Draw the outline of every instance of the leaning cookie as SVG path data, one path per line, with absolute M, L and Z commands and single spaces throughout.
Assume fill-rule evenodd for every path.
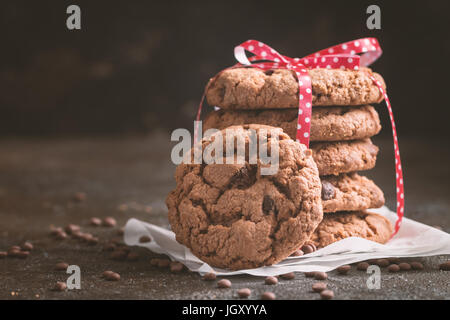
M 312 112 L 310 136 L 310 141 L 334 141 L 355 140 L 368 138 L 378 134 L 381 129 L 379 116 L 374 107 L 366 105 L 367 106 L 347 107 L 327 107 L 313 108 Z M 275 110 L 271 109 L 259 110 L 240 110 L 238 111 L 221 109 L 208 113 L 203 123 L 203 130 L 214 129 L 221 130 L 229 126 L 235 125 L 252 124 L 250 123 L 267 125 L 282 128 L 292 139 L 296 138 L 298 115 L 297 109 L 281 109 Z
M 317 248 L 321 248 L 348 237 L 358 237 L 384 244 L 389 240 L 392 233 L 392 226 L 388 219 L 378 214 L 364 211 L 357 211 L 355 212 L 339 212 L 325 215 L 323 220 L 315 231 L 311 239 Z
M 267 137 L 269 146 L 273 141 L 278 141 L 279 149 L 279 169 L 272 175 L 260 175 L 264 165 L 259 160 L 255 165 L 247 161 L 243 164 L 180 164 L 176 170 L 176 187 L 165 200 L 169 210 L 169 221 L 178 241 L 188 247 L 198 258 L 215 267 L 234 269 L 253 268 L 277 263 L 287 257 L 309 239 L 323 217 L 321 199 L 321 184 L 318 171 L 310 150 L 289 138 L 281 129 L 257 125 L 227 127 L 228 132 L 234 134 L 227 136 L 223 132 L 224 145 L 229 138 L 245 141 L 245 150 L 249 150 L 251 131 L 255 129 L 257 138 L 265 136 L 264 130 L 273 130 Z M 202 150 L 206 150 L 219 135 L 215 134 L 201 141 Z
M 286 69 L 269 70 L 265 71 L 257 68 L 235 68 L 223 71 L 209 81 L 206 92 L 206 97 L 209 104 L 225 109 L 265 109 L 298 108 L 299 102 L 299 86 L 294 72 Z M 311 78 L 312 92 L 312 106 L 339 106 L 362 105 L 382 102 L 383 95 L 370 77 L 373 76 L 385 86 L 382 77 L 368 68 L 361 68 L 360 70 L 322 69 L 313 69 L 307 70 Z
M 321 176 L 328 175 L 337 175 L 341 173 L 346 173 L 356 171 L 360 171 L 372 169 L 375 165 L 378 151 L 378 147 L 372 144 L 371 139 L 364 139 L 362 140 L 335 142 L 314 142 L 310 144 L 314 159 L 317 165 Z
M 322 197 L 323 211 L 329 213 L 329 212 L 346 211 L 356 211 L 381 207 L 385 201 L 383 192 L 373 181 L 356 173 L 350 173 L 348 174 L 342 174 L 338 176 L 325 176 L 321 177 L 322 183 Z

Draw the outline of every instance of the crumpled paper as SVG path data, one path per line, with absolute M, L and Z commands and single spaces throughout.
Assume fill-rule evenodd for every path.
M 312 253 L 298 257 L 289 257 L 275 265 L 257 268 L 234 271 L 212 267 L 192 254 L 189 249 L 175 240 L 175 235 L 172 231 L 133 218 L 128 221 L 125 227 L 124 240 L 127 245 L 144 247 L 156 253 L 168 255 L 173 261 L 179 261 L 192 271 L 202 274 L 212 271 L 218 275 L 230 275 L 247 274 L 257 276 L 273 276 L 291 272 L 330 271 L 340 266 L 370 259 L 393 257 L 418 257 L 450 254 L 450 234 L 410 219 L 404 218 L 399 233 L 385 245 L 360 238 L 354 237 L 344 239 Z M 386 216 L 394 224 L 397 217 L 395 213 L 391 211 L 386 207 L 369 210 Z M 145 243 L 139 243 L 139 237 L 148 236 L 153 241 Z

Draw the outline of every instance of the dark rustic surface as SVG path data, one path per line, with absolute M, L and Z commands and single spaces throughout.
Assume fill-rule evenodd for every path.
M 101 243 L 117 238 L 117 229 L 125 224 L 128 218 L 134 217 L 164 226 L 168 225 L 164 200 L 167 193 L 174 186 L 173 175 L 174 167 L 169 160 L 170 150 L 169 136 L 166 132 L 144 137 L 18 139 L 4 139 L 0 141 L 0 251 L 26 240 L 31 240 L 36 247 L 27 259 L 0 259 L 0 299 L 228 299 L 237 297 L 236 289 L 247 287 L 253 290 L 251 298 L 257 298 L 265 290 L 273 290 L 280 299 L 319 299 L 318 294 L 311 293 L 312 280 L 299 273 L 294 280 L 281 280 L 278 285 L 269 287 L 263 284 L 263 279 L 249 276 L 232 277 L 233 289 L 217 289 L 215 282 L 205 282 L 196 274 L 188 272 L 173 275 L 169 270 L 150 266 L 149 261 L 155 255 L 145 250 L 135 249 L 141 256 L 137 262 L 120 262 L 111 260 L 108 253 L 102 251 Z M 449 169 L 450 151 L 442 143 L 409 138 L 400 140 L 405 172 L 407 216 L 424 223 L 441 226 L 447 233 L 450 229 Z M 391 274 L 383 269 L 380 290 L 368 290 L 365 285 L 368 275 L 353 268 L 346 277 L 329 272 L 328 286 L 335 290 L 336 299 L 442 299 L 450 297 L 449 273 L 438 269 L 438 265 L 449 257 L 441 256 L 417 259 L 425 265 L 425 271 L 413 271 Z M 379 138 L 374 141 L 383 148 L 377 166 L 370 174 L 385 191 L 388 205 L 393 205 L 393 171 L 390 141 Z M 83 230 L 91 232 L 100 238 L 100 245 L 89 246 L 70 239 L 58 241 L 48 237 L 50 225 L 65 226 L 70 223 L 80 224 Z M 61 260 L 81 267 L 82 289 L 56 292 L 50 290 L 56 281 L 65 281 L 68 275 L 60 271 L 54 271 L 54 265 Z M 115 216 L 119 223 L 117 228 L 95 227 L 88 226 L 89 217 Z M 104 281 L 100 276 L 104 270 L 113 270 L 121 274 L 121 280 L 117 282 Z M 87 200 L 77 203 L 72 200 L 73 194 L 80 191 L 87 193 Z

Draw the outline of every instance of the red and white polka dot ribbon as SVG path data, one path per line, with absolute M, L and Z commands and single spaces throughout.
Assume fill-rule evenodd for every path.
M 282 55 L 272 48 L 262 42 L 254 40 L 248 40 L 234 48 L 235 57 L 239 63 L 226 69 L 242 67 L 255 67 L 263 70 L 280 69 L 288 69 L 294 71 L 297 77 L 299 88 L 299 107 L 296 140 L 309 147 L 310 128 L 312 109 L 312 95 L 311 80 L 308 73 L 308 69 L 316 68 L 345 69 L 358 70 L 360 66 L 368 66 L 381 56 L 382 50 L 376 38 L 363 38 L 336 45 L 309 55 L 303 58 L 292 58 Z M 392 237 L 398 232 L 404 213 L 404 194 L 403 177 L 395 123 L 391 106 L 389 99 L 381 83 L 372 76 L 371 78 L 384 96 L 390 116 L 394 143 L 397 199 L 397 219 Z M 197 114 L 197 120 L 199 122 L 205 93 L 201 100 Z M 194 136 L 196 142 L 198 129 L 196 126 Z M 254 55 L 247 58 L 246 51 Z

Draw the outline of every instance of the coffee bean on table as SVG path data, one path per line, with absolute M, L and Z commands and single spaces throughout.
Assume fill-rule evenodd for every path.
M 151 242 L 151 238 L 147 236 L 141 236 L 139 239 L 139 243 L 146 243 Z
M 400 269 L 400 270 L 407 271 L 411 270 L 411 265 L 408 263 L 404 262 L 402 263 L 401 263 L 398 265 Z
M 276 298 L 275 294 L 272 292 L 265 292 L 261 295 L 261 299 L 264 300 L 275 300 Z
M 97 237 L 92 236 L 87 239 L 87 243 L 90 245 L 94 245 L 98 244 L 99 240 Z
M 289 272 L 291 273 L 288 273 L 280 275 L 281 278 L 287 280 L 291 280 L 295 278 L 295 273 L 293 272 Z
M 158 262 L 158 267 L 162 268 L 169 267 L 171 262 L 169 259 L 160 259 Z
M 232 285 L 230 280 L 226 279 L 221 279 L 221 280 L 217 282 L 218 289 L 219 288 L 230 288 L 231 286 Z
M 25 251 L 29 251 L 33 250 L 34 247 L 32 243 L 28 241 L 27 241 L 23 243 L 21 247 L 21 249 Z
M 388 268 L 388 271 L 392 273 L 396 273 L 396 272 L 400 271 L 400 269 L 399 265 L 395 264 L 391 264 Z
M 305 253 L 303 254 L 308 254 L 314 252 L 314 248 L 311 245 L 307 244 L 305 246 L 304 244 L 301 248 L 301 250 Z
M 70 224 L 66 226 L 64 230 L 65 230 L 67 234 L 71 234 L 77 231 L 80 231 L 80 226 L 74 224 Z
M 327 284 L 323 282 L 317 282 L 312 285 L 312 290 L 315 292 L 319 292 L 317 293 L 321 292 L 327 288 Z
M 244 289 L 239 289 L 237 292 L 239 297 L 242 298 L 246 298 L 250 296 L 251 294 L 251 290 L 248 288 L 242 288 Z
M 369 265 L 367 262 L 361 262 L 357 264 L 357 270 L 364 271 L 366 271 L 368 269 Z
M 378 259 L 375 264 L 378 265 L 378 266 L 383 268 L 389 266 L 390 262 L 389 264 L 389 260 L 385 259 Z
M 328 277 L 327 273 L 323 272 L 315 272 L 314 277 L 317 280 L 326 280 Z
M 120 280 L 120 274 L 119 274 L 115 272 L 109 271 L 105 271 L 103 274 L 104 278 L 109 281 L 116 281 Z
M 67 237 L 67 233 L 63 231 L 61 231 L 57 233 L 55 237 L 58 240 L 65 240 Z
M 304 271 L 305 277 L 314 277 L 316 272 L 314 271 L 310 272 L 305 272 Z
M 301 250 L 299 249 L 297 250 L 290 255 L 295 257 L 298 256 L 303 256 L 304 254 L 305 253 Z
M 216 278 L 216 274 L 214 273 L 205 273 L 207 274 L 203 275 L 202 279 L 206 281 L 214 281 Z
M 329 300 L 334 298 L 334 292 L 331 290 L 323 290 L 320 294 L 321 298 L 325 300 Z
M 89 224 L 92 226 L 100 226 L 102 224 L 102 220 L 101 219 L 96 217 L 92 217 L 90 220 Z
M 184 265 L 182 263 L 178 262 L 171 262 L 170 267 L 170 271 L 174 273 L 178 273 L 182 271 L 183 271 Z
M 27 258 L 29 256 L 30 252 L 28 251 L 20 251 L 16 252 L 16 257 L 23 259 Z
M 344 265 L 342 266 L 341 266 L 337 268 L 337 272 L 342 275 L 343 275 L 347 274 L 350 269 L 351 271 L 351 266 L 349 265 Z
M 55 270 L 60 271 L 66 271 L 69 266 L 68 263 L 62 262 L 60 262 L 55 265 Z
M 392 264 L 398 264 L 402 261 L 398 258 L 396 257 L 392 257 L 388 258 L 388 261 Z
M 87 196 L 86 193 L 82 192 L 76 192 L 73 196 L 73 200 L 77 202 L 81 202 L 85 201 Z
M 0 251 L 0 259 L 6 258 L 8 255 L 9 254 L 5 251 Z
M 125 232 L 125 230 L 122 226 L 122 228 L 118 229 L 116 233 L 117 233 L 118 236 L 123 236 Z
M 265 284 L 272 285 L 276 285 L 278 282 L 278 278 L 273 276 L 269 276 L 265 278 Z
M 128 252 L 119 249 L 112 252 L 110 256 L 111 258 L 112 259 L 118 261 L 122 261 L 126 259 L 128 255 Z
M 139 258 L 139 254 L 135 252 L 129 252 L 126 258 L 127 261 L 137 261 Z
M 55 286 L 53 287 L 53 291 L 65 291 L 67 287 L 66 283 L 64 282 L 56 282 Z
M 439 265 L 439 269 L 445 271 L 450 271 L 450 261 L 447 261 Z
M 424 268 L 423 264 L 419 262 L 411 262 L 411 265 L 412 269 L 417 270 L 423 270 Z
M 21 247 L 19 246 L 13 245 L 15 246 L 11 246 L 8 250 L 8 254 L 13 254 L 19 251 L 21 251 Z
M 103 219 L 103 225 L 109 227 L 115 227 L 117 223 L 115 219 L 112 217 L 107 217 Z

